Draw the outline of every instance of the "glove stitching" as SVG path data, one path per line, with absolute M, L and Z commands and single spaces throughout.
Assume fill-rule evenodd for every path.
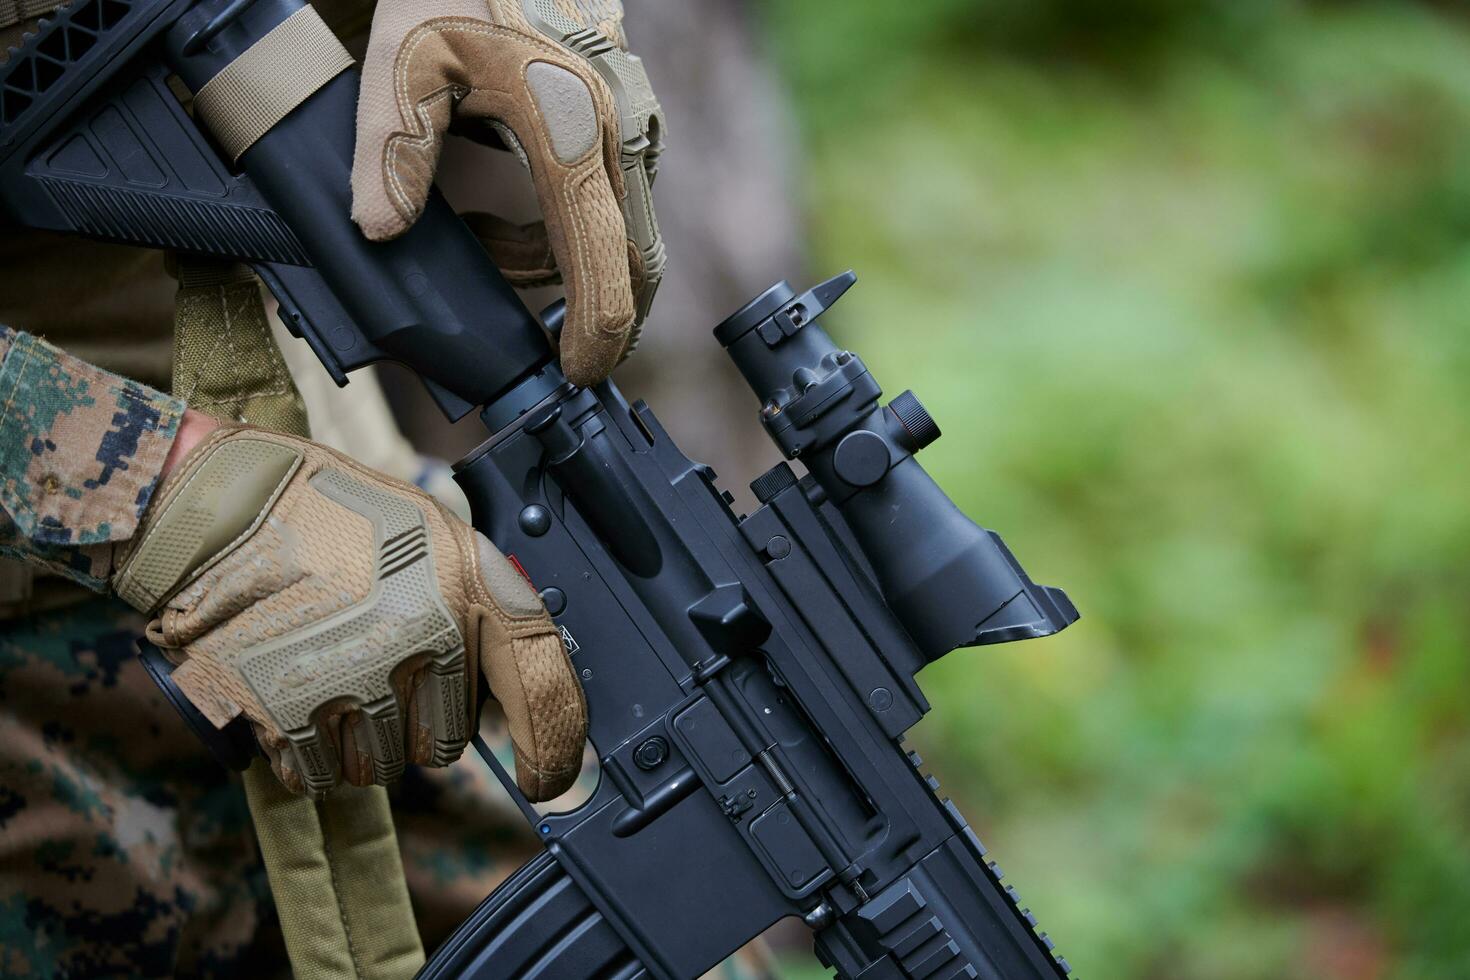
M 549 782 L 548 777 L 553 777 L 580 771 L 580 764 L 568 766 L 556 769 L 549 769 L 541 767 L 530 761 L 523 748 L 512 739 L 512 744 L 518 757 L 527 769 Z
M 539 712 L 531 710 L 531 702 L 525 678 L 528 674 L 526 659 L 517 649 L 513 639 L 511 652 L 516 664 L 521 693 L 527 707 L 527 725 L 530 730 L 532 744 L 538 748 L 535 757 L 539 759 L 541 755 L 539 750 L 543 742 Z M 528 767 L 544 778 L 546 774 L 541 768 L 528 761 Z
M 577 286 L 585 286 L 591 293 L 590 259 L 586 245 L 586 220 L 581 209 L 574 206 L 575 191 L 586 181 L 587 175 L 580 174 L 566 182 L 563 188 L 563 195 L 566 212 L 573 222 L 576 232 L 572 245 L 580 275 L 566 284 L 568 294 L 582 292 Z M 586 312 L 584 333 L 596 328 L 596 314 L 597 304 L 595 295 L 584 297 L 568 295 L 569 304 L 574 310 L 582 299 L 591 307 Z
M 418 134 L 394 134 L 385 146 L 388 181 L 401 217 L 410 221 L 417 211 L 408 204 L 396 167 L 397 150 L 400 144 L 406 142 L 421 147 L 432 144 L 436 131 L 424 112 L 428 107 L 453 95 L 453 87 L 447 87 L 438 94 L 421 100 L 415 106 L 410 106 L 407 89 L 407 73 L 398 66 L 411 64 L 419 46 L 431 35 L 438 37 L 455 30 L 462 33 L 475 33 L 487 36 L 502 34 L 519 37 L 519 33 L 494 25 L 453 28 L 446 27 L 442 21 L 431 21 L 417 26 L 404 43 L 408 46 L 395 60 L 395 86 L 398 96 L 400 118 L 407 122 L 410 116 L 418 121 L 422 132 Z
M 583 273 L 580 281 L 589 285 L 590 294 L 586 301 L 592 306 L 584 328 L 585 335 L 593 337 L 601 336 L 606 339 L 615 339 L 631 326 L 632 321 L 605 326 L 599 322 L 600 297 L 596 292 L 589 269 L 590 257 L 586 242 L 588 237 L 583 209 L 573 207 L 572 202 L 576 192 L 592 180 L 597 173 L 589 163 L 578 169 L 584 170 L 566 183 L 564 194 L 568 212 L 576 223 L 578 232 L 575 249 L 578 265 Z M 569 282 L 568 291 L 572 291 L 573 287 Z
M 422 147 L 431 142 L 436 131 L 424 118 L 422 110 L 453 93 L 449 88 L 410 107 L 407 89 L 407 73 L 399 67 L 411 63 L 419 46 L 431 35 L 440 36 L 453 33 L 481 35 L 487 37 L 501 36 L 529 44 L 554 57 L 551 63 L 572 71 L 586 84 L 587 79 L 564 63 L 567 56 L 566 49 L 540 38 L 498 25 L 440 19 L 419 25 L 405 42 L 407 49 L 401 52 L 395 62 L 395 85 L 398 95 L 400 118 L 407 122 L 410 116 L 418 120 L 424 133 L 419 134 L 401 133 L 389 138 L 387 150 L 388 158 L 388 176 L 391 188 L 400 198 L 397 202 L 404 210 L 403 217 L 410 218 L 416 213 L 405 201 L 395 164 L 398 145 L 406 143 Z M 545 135 L 545 122 L 533 97 L 530 101 L 533 113 L 542 124 L 537 135 Z M 482 86 L 466 86 L 469 92 L 493 91 Z M 598 84 L 605 87 L 607 83 L 593 71 Z M 597 122 L 601 129 L 603 121 L 599 115 Z
M 392 193 L 395 206 L 403 219 L 410 221 L 417 215 L 417 210 L 408 199 L 397 170 L 397 157 L 400 146 L 407 144 L 420 149 L 433 143 L 437 132 L 427 114 L 427 109 L 440 102 L 453 98 L 454 92 L 451 86 L 417 103 L 415 114 L 425 133 L 423 137 L 410 140 L 397 137 L 391 138 L 386 148 L 387 158 L 385 167 L 389 178 L 389 189 Z

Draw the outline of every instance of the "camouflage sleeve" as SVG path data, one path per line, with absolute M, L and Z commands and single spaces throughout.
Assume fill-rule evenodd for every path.
M 114 545 L 131 538 L 150 499 L 185 410 L 184 402 L 71 357 L 37 337 L 0 326 L 0 554 L 43 566 L 103 592 L 112 571 Z

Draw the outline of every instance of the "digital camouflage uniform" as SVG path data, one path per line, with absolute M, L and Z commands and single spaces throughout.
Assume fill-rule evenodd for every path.
M 0 976 L 253 975 L 286 970 L 272 905 L 237 777 L 217 765 L 187 730 L 133 657 L 147 618 L 116 600 L 75 587 L 101 589 L 112 571 L 112 548 L 130 537 L 150 498 L 185 403 L 70 356 L 33 336 L 0 328 L 0 454 L 0 473 L 19 474 L 0 485 L 0 555 L 43 563 L 57 575 L 37 580 L 33 599 L 0 610 L 0 867 Z M 410 769 L 394 803 L 405 870 L 426 947 L 437 945 L 497 883 L 532 855 L 538 846 L 488 770 L 473 760 L 446 770 Z M 421 467 L 417 457 L 394 452 L 381 436 L 361 454 L 400 471 Z M 357 412 L 376 387 L 361 383 L 353 388 Z M 133 514 L 132 520 L 98 524 L 94 515 Z M 36 244 L 70 248 L 39 235 Z
M 10 977 L 171 976 L 264 976 L 288 970 L 239 781 L 205 753 L 133 657 L 146 618 L 115 599 L 85 593 L 68 603 L 59 581 L 49 580 L 54 609 L 0 611 L 0 887 L 0 975 Z M 68 582 L 101 589 L 113 569 L 113 547 L 129 538 L 147 506 L 185 407 L 182 401 L 69 356 L 34 336 L 0 327 L 0 451 L 24 455 L 0 461 L 8 478 L 0 488 L 0 554 L 42 564 Z M 434 948 L 501 880 L 535 853 L 539 846 L 486 767 L 471 761 L 444 770 L 410 767 L 395 794 L 395 814 L 406 877 L 425 947 Z M 763 954 L 754 949 L 720 971 L 726 977 L 763 973 Z M 482 728 L 491 743 L 506 743 L 490 710 Z M 563 802 L 591 790 L 587 775 Z M 132 518 L 98 523 L 97 514 Z
M 0 647 L 0 976 L 17 977 L 264 975 L 282 971 L 284 958 L 269 896 L 241 789 L 187 734 L 132 655 L 144 619 L 116 600 L 100 598 L 8 623 Z

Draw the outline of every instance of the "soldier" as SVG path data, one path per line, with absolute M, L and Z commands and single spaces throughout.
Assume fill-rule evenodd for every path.
M 222 974 L 279 970 L 282 952 L 239 789 L 194 743 L 132 660 L 133 639 L 144 631 L 176 661 L 179 685 L 212 722 L 246 718 L 281 784 L 293 791 L 392 781 L 402 760 L 441 765 L 463 748 L 480 670 L 506 712 L 520 786 L 535 800 L 556 795 L 578 774 L 586 709 L 562 645 L 532 590 L 487 541 L 417 488 L 288 431 L 304 429 L 300 401 L 273 346 L 229 366 L 250 375 L 236 398 L 208 380 L 220 364 L 167 340 L 168 302 L 155 259 L 112 247 L 10 234 L 0 348 L 0 551 L 50 575 L 10 579 L 0 661 L 0 868 L 0 974 L 22 976 Z M 488 248 L 513 280 L 563 279 L 568 301 L 562 365 L 581 384 L 602 379 L 623 355 L 657 285 L 662 259 L 647 188 L 661 144 L 657 107 L 645 89 L 608 83 L 585 58 L 557 42 L 570 29 L 597 32 L 625 50 L 617 0 L 536 4 L 494 0 L 379 3 L 368 44 L 353 182 L 355 220 L 374 239 L 402 233 L 423 205 L 450 120 L 486 124 L 529 168 L 546 221 L 525 229 L 491 225 Z M 330 615 L 363 606 L 374 562 L 368 517 L 405 521 L 434 572 L 393 616 L 359 618 L 352 654 L 316 629 Z M 233 269 L 181 262 L 175 317 L 215 310 L 237 342 L 255 344 L 266 329 L 256 284 Z M 283 702 L 267 703 L 237 671 L 232 651 L 290 634 L 318 654 L 281 665 L 268 689 L 307 697 L 308 725 L 282 730 Z M 385 975 L 409 972 L 421 956 L 415 945 L 379 965 Z M 334 707 L 345 693 L 386 709 L 380 718 Z M 326 11 L 345 33 L 363 21 L 354 4 Z M 171 345 L 174 395 L 163 394 Z M 17 16 L 46 4 L 10 5 Z

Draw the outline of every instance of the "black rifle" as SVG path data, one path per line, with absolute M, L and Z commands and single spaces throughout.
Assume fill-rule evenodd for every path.
M 880 388 L 860 358 L 834 344 L 817 320 L 854 280 L 849 272 L 802 294 L 777 283 L 714 331 L 759 398 L 763 425 L 787 457 L 801 459 L 810 474 L 800 479 L 783 461 L 751 484 L 760 507 L 737 517 L 710 470 L 682 455 L 644 404 L 628 405 L 611 382 L 581 390 L 564 382 L 544 325 L 524 308 L 469 232 L 437 192 L 412 231 L 392 243 L 368 243 L 348 218 L 357 72 L 340 73 L 229 166 L 169 86 L 173 74 L 194 91 L 303 3 L 298 0 L 77 0 L 45 22 L 0 68 L 0 208 L 19 225 L 249 261 L 279 300 L 285 321 L 342 384 L 349 370 L 388 357 L 419 373 L 451 419 L 478 409 L 492 436 L 456 467 L 479 528 L 529 572 L 561 630 L 585 689 L 602 776 L 590 800 L 572 812 L 540 817 L 481 742 L 475 741 L 546 847 L 483 904 L 425 966 L 424 977 L 695 977 L 783 917 L 798 916 L 813 930 L 818 957 L 844 978 L 1059 978 L 1069 971 L 955 809 L 901 738 L 929 707 L 913 675 L 954 648 L 1049 635 L 1077 619 L 1063 592 L 1033 584 L 998 537 L 966 519 L 912 457 L 940 431 L 910 392 L 880 406 Z M 202 734 L 225 756 L 237 745 L 202 722 Z M 158 680 L 175 693 L 165 665 L 152 661 Z

